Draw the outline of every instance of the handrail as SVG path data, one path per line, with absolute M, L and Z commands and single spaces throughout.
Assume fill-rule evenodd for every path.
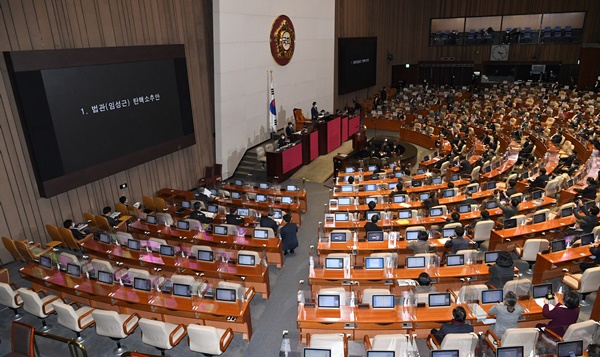
M 39 331 L 35 331 L 35 335 L 57 341 L 62 343 L 66 343 L 68 345 L 69 351 L 71 357 L 87 357 L 87 353 L 84 345 L 74 339 L 68 339 L 60 336 L 54 335 Z M 38 356 L 41 356 L 38 349 L 36 343 L 36 351 Z M 81 351 L 81 356 L 79 352 L 79 351 Z

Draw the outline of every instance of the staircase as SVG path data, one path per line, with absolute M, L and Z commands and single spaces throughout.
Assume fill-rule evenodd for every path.
M 245 181 L 256 182 L 267 182 L 266 162 L 263 169 L 262 163 L 257 160 L 256 147 L 263 146 L 272 140 L 268 140 L 247 150 L 244 155 L 242 159 L 238 165 L 232 177 L 241 179 Z M 274 146 L 276 147 L 276 142 L 274 142 Z

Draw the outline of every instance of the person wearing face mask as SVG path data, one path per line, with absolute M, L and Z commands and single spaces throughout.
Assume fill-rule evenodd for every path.
M 278 148 L 281 148 L 285 146 L 286 144 L 286 139 L 285 134 L 282 133 L 279 138 L 278 141 Z
M 318 120 L 319 110 L 318 112 L 317 103 L 315 102 L 312 103 L 311 114 L 311 119 L 314 120 Z

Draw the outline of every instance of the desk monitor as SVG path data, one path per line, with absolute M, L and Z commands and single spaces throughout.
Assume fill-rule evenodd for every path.
M 539 223 L 545 222 L 546 220 L 546 214 L 544 213 L 538 213 L 533 216 L 533 222 L 534 224 Z
M 412 210 L 402 210 L 398 212 L 398 218 L 401 219 L 408 219 L 412 218 Z M 397 197 L 399 196 L 395 196 L 393 197 Z
M 451 266 L 460 266 L 464 265 L 464 254 L 450 254 L 446 256 L 446 265 L 450 267 Z
M 322 294 L 324 295 L 318 295 L 317 299 L 318 301 L 318 305 L 316 305 L 320 308 L 340 308 L 340 295 L 328 295 Z
M 391 163 L 388 165 L 389 169 L 394 169 L 395 166 L 397 166 L 393 163 Z
M 533 285 L 532 289 L 533 291 L 533 297 L 534 299 L 541 298 L 545 298 L 547 295 L 552 293 L 552 284 L 550 283 L 545 283 L 547 284 L 543 284 Z
M 373 295 L 372 298 L 372 307 L 374 308 L 389 309 L 393 309 L 394 307 L 394 295 L 388 294 L 386 295 Z
M 440 216 L 444 213 L 443 212 L 442 208 L 432 208 L 431 210 L 430 208 L 430 212 L 429 216 L 431 217 L 435 217 Z
M 330 241 L 333 242 L 345 242 L 347 241 L 346 234 L 345 232 L 334 232 L 330 233 Z
M 341 192 L 353 192 L 353 186 L 351 185 L 342 185 L 341 190 Z
M 107 284 L 112 285 L 114 281 L 114 278 L 113 273 L 107 271 L 101 270 L 100 269 L 97 273 L 97 280 L 98 282 Z
M 256 264 L 254 255 L 244 254 L 238 254 L 237 257 L 237 261 L 238 265 L 245 266 L 255 266 Z
M 459 357 L 459 350 L 437 350 L 435 351 L 431 351 L 431 357 Z
M 365 269 L 383 269 L 384 267 L 384 258 L 382 257 L 368 257 L 366 258 L 365 259 Z
M 578 356 L 583 356 L 583 340 L 575 340 L 577 341 L 558 342 L 557 349 L 557 357 L 561 357 Z
M 529 177 L 529 172 L 526 172 L 522 173 L 521 177 L 523 178 L 521 179 L 528 179 Z
M 369 165 L 367 169 L 367 171 L 373 172 L 374 171 L 378 168 L 377 167 L 376 165 Z
M 367 212 L 366 218 L 368 222 L 369 221 L 371 220 L 373 216 L 377 215 L 377 216 L 381 217 L 381 216 L 380 212 L 374 211 L 370 212 Z
M 422 202 L 423 201 L 429 198 L 430 195 L 429 192 L 424 192 L 419 194 L 419 198 Z
M 197 258 L 199 261 L 210 262 L 212 263 L 214 260 L 214 254 L 212 251 L 198 250 L 197 253 Z
M 467 213 L 471 212 L 471 205 L 469 204 L 462 204 L 458 206 L 458 212 L 462 214 L 463 213 Z
M 304 349 L 304 357 L 331 357 L 331 350 L 329 349 L 311 348 L 307 347 L 305 348 Z
M 399 182 L 390 182 L 392 183 L 388 183 L 388 189 L 390 190 L 394 190 L 396 187 L 398 183 Z
M 295 185 L 287 185 L 286 188 L 287 191 L 298 191 L 298 187 Z
M 175 250 L 174 246 L 161 244 L 160 247 L 160 255 L 168 256 L 172 256 L 171 257 L 175 255 Z
M 242 196 L 241 192 L 236 191 L 232 191 L 234 192 L 231 192 L 231 198 L 234 199 L 241 199 L 242 197 Z
M 268 239 L 268 230 L 263 228 L 264 229 L 259 228 L 255 228 L 253 234 L 253 238 L 258 239 Z
M 568 188 L 572 187 L 574 185 L 574 181 L 575 180 L 571 179 L 567 181 L 567 184 Z
M 217 225 L 213 226 L 213 234 L 218 235 L 226 236 L 227 234 L 227 226 L 221 225 Z
M 500 167 L 501 166 L 501 162 L 499 161 L 494 161 L 492 165 L 493 169 L 496 169 Z
M 406 240 L 408 241 L 412 240 L 416 240 L 418 239 L 419 231 L 415 230 L 416 231 L 406 231 L 405 236 Z
M 450 198 L 455 196 L 455 190 L 453 189 L 448 189 L 443 191 L 443 197 L 446 198 Z
M 147 215 L 146 218 L 146 223 L 149 224 L 157 224 L 157 217 L 153 215 Z
M 430 159 L 429 155 L 427 155 L 423 157 L 423 161 L 429 161 Z
M 135 250 L 140 250 L 140 241 L 133 239 L 128 239 L 127 244 L 128 249 Z
M 393 196 L 393 203 L 402 203 L 406 201 L 406 196 L 399 194 Z
M 246 217 L 250 216 L 249 208 L 238 208 L 237 212 L 239 216 Z
M 399 171 L 398 171 L 394 173 L 394 177 L 397 178 L 401 178 L 403 175 L 403 173 Z
M 484 260 L 486 264 L 491 264 L 495 263 L 499 256 L 500 252 L 501 251 L 493 251 L 489 252 L 485 252 L 484 256 Z
M 566 207 L 561 210 L 561 216 L 562 218 L 567 217 L 573 215 L 573 207 Z
M 460 180 L 460 175 L 458 174 L 452 174 L 451 177 L 451 181 L 456 181 Z
M 347 212 L 336 212 L 334 217 L 336 222 L 348 222 L 349 220 L 349 213 Z
M 539 170 L 539 168 L 537 167 L 535 167 L 531 170 L 531 174 L 532 176 L 537 174 Z
M 218 196 L 219 193 L 218 190 L 213 188 L 214 189 L 211 189 L 209 190 L 212 196 Z
M 487 190 L 491 190 L 496 189 L 497 185 L 496 181 L 490 181 L 486 183 L 486 188 Z
M 352 198 L 348 197 L 342 197 L 338 198 L 338 205 L 341 206 L 347 206 L 351 205 Z M 283 199 L 282 197 L 282 201 L 283 203 Z
M 190 225 L 188 221 L 183 220 L 179 220 L 178 222 L 177 220 L 177 229 L 182 230 L 188 230 L 190 229 Z
M 181 207 L 181 208 L 186 209 L 191 209 L 191 202 L 186 200 L 182 200 Z
M 283 196 L 281 199 L 281 203 L 284 204 L 293 204 L 293 197 L 289 196 Z
M 515 228 L 517 225 L 517 220 L 516 218 L 512 218 L 504 221 L 504 229 L 506 229 Z
M 425 173 L 425 169 L 423 168 L 418 168 L 416 172 L 417 175 L 420 175 Z
M 349 175 L 345 175 L 347 176 L 344 176 L 343 180 L 344 182 L 348 182 L 350 177 L 354 178 L 354 176 Z
M 540 190 L 536 190 L 531 193 L 531 196 L 533 200 L 538 200 L 542 199 L 544 191 Z
M 450 306 L 451 301 L 450 298 L 450 293 L 431 293 L 429 294 L 428 295 L 428 306 L 431 307 L 446 307 Z
M 414 187 L 421 187 L 423 183 L 421 180 L 412 180 L 411 182 L 411 186 Z
M 409 256 L 407 257 L 406 258 L 406 267 L 409 268 L 424 268 L 425 266 L 425 261 L 426 257 L 424 256 Z
M 491 290 L 486 290 L 482 291 L 482 304 L 487 304 L 498 303 L 503 301 L 503 290 L 501 289 L 493 289 Z
M 367 241 L 372 242 L 380 242 L 384 241 L 384 232 L 382 231 L 369 231 L 371 232 L 367 232 Z
M 437 185 L 442 183 L 443 181 L 444 180 L 440 177 L 436 177 L 432 178 L 432 182 L 431 180 L 432 185 Z
M 344 267 L 344 258 L 326 258 L 325 261 L 325 269 L 343 269 Z
M 595 240 L 594 233 L 586 233 L 588 234 L 584 234 L 579 237 L 580 239 L 580 244 L 583 246 L 592 244 Z
M 475 185 L 471 186 L 467 186 L 466 191 L 466 192 L 473 193 L 477 192 L 478 187 Z
M 374 173 L 369 176 L 369 180 L 379 180 L 380 178 L 379 174 L 378 173 Z
M 100 232 L 99 235 L 99 241 L 102 243 L 109 244 L 111 243 L 111 239 L 109 234 L 102 232 Z
M 234 182 L 234 185 L 239 186 L 243 186 L 244 182 L 244 181 L 240 179 L 236 179 Z
M 218 213 L 218 205 L 208 205 L 207 207 L 207 211 L 211 213 L 215 213 L 214 214 Z
M 434 151 L 432 154 L 432 158 L 434 158 L 438 157 L 438 151 Z
M 493 166 L 489 165 L 485 167 L 483 171 L 485 172 L 483 173 L 490 173 L 492 171 L 492 167 Z
M 216 288 L 215 298 L 217 301 L 230 302 L 236 302 L 237 297 L 236 296 L 236 290 L 234 289 L 220 288 Z
M 554 240 L 550 242 L 551 244 L 551 251 L 553 252 L 557 252 L 562 251 L 566 249 L 566 240 L 564 239 L 560 239 L 558 240 Z
M 259 185 L 259 189 L 261 189 L 265 190 L 269 189 L 269 184 L 265 182 L 260 182 Z
M 273 210 L 274 212 L 273 219 L 282 219 L 283 217 L 283 211 L 279 209 L 275 209 Z
M 173 283 L 173 294 L 174 296 L 187 297 L 191 297 L 191 289 L 190 285 L 185 284 Z
M 346 173 L 353 173 L 355 172 L 355 168 L 353 167 L 346 167 L 345 170 Z
M 375 204 L 376 204 L 380 203 L 378 202 L 378 198 L 376 197 L 366 197 L 365 200 L 365 204 L 367 204 L 367 205 L 371 202 L 375 202 Z
M 39 263 L 41 267 L 49 269 L 52 269 L 52 259 L 49 257 L 45 255 L 41 255 L 39 258 Z
M 518 204 L 522 203 L 524 198 L 524 196 L 523 195 L 519 195 L 517 196 L 511 197 L 511 201 L 513 199 L 517 201 Z
M 455 235 L 455 229 L 453 228 L 444 228 L 442 234 L 444 238 L 454 237 Z
M 148 279 L 136 277 L 134 279 L 134 289 L 137 290 L 147 291 L 147 292 L 151 291 L 151 281 Z
M 498 207 L 498 206 L 495 200 L 491 200 L 486 202 L 486 209 L 494 209 Z
M 267 199 L 266 195 L 262 194 L 257 194 L 256 197 L 256 202 L 266 202 L 267 200 Z
M 367 351 L 367 357 L 395 357 L 395 351 L 380 351 L 370 350 L 372 351 Z
M 524 357 L 524 350 L 523 346 L 514 346 L 512 347 L 498 347 L 496 350 L 496 357 Z

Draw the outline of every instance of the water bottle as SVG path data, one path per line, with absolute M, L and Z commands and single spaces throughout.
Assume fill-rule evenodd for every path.
M 358 240 L 357 233 L 355 230 L 353 233 L 353 246 L 355 250 L 357 248 L 357 244 Z
M 349 303 L 350 307 L 355 307 L 355 293 L 353 290 L 351 293 L 350 301 Z

